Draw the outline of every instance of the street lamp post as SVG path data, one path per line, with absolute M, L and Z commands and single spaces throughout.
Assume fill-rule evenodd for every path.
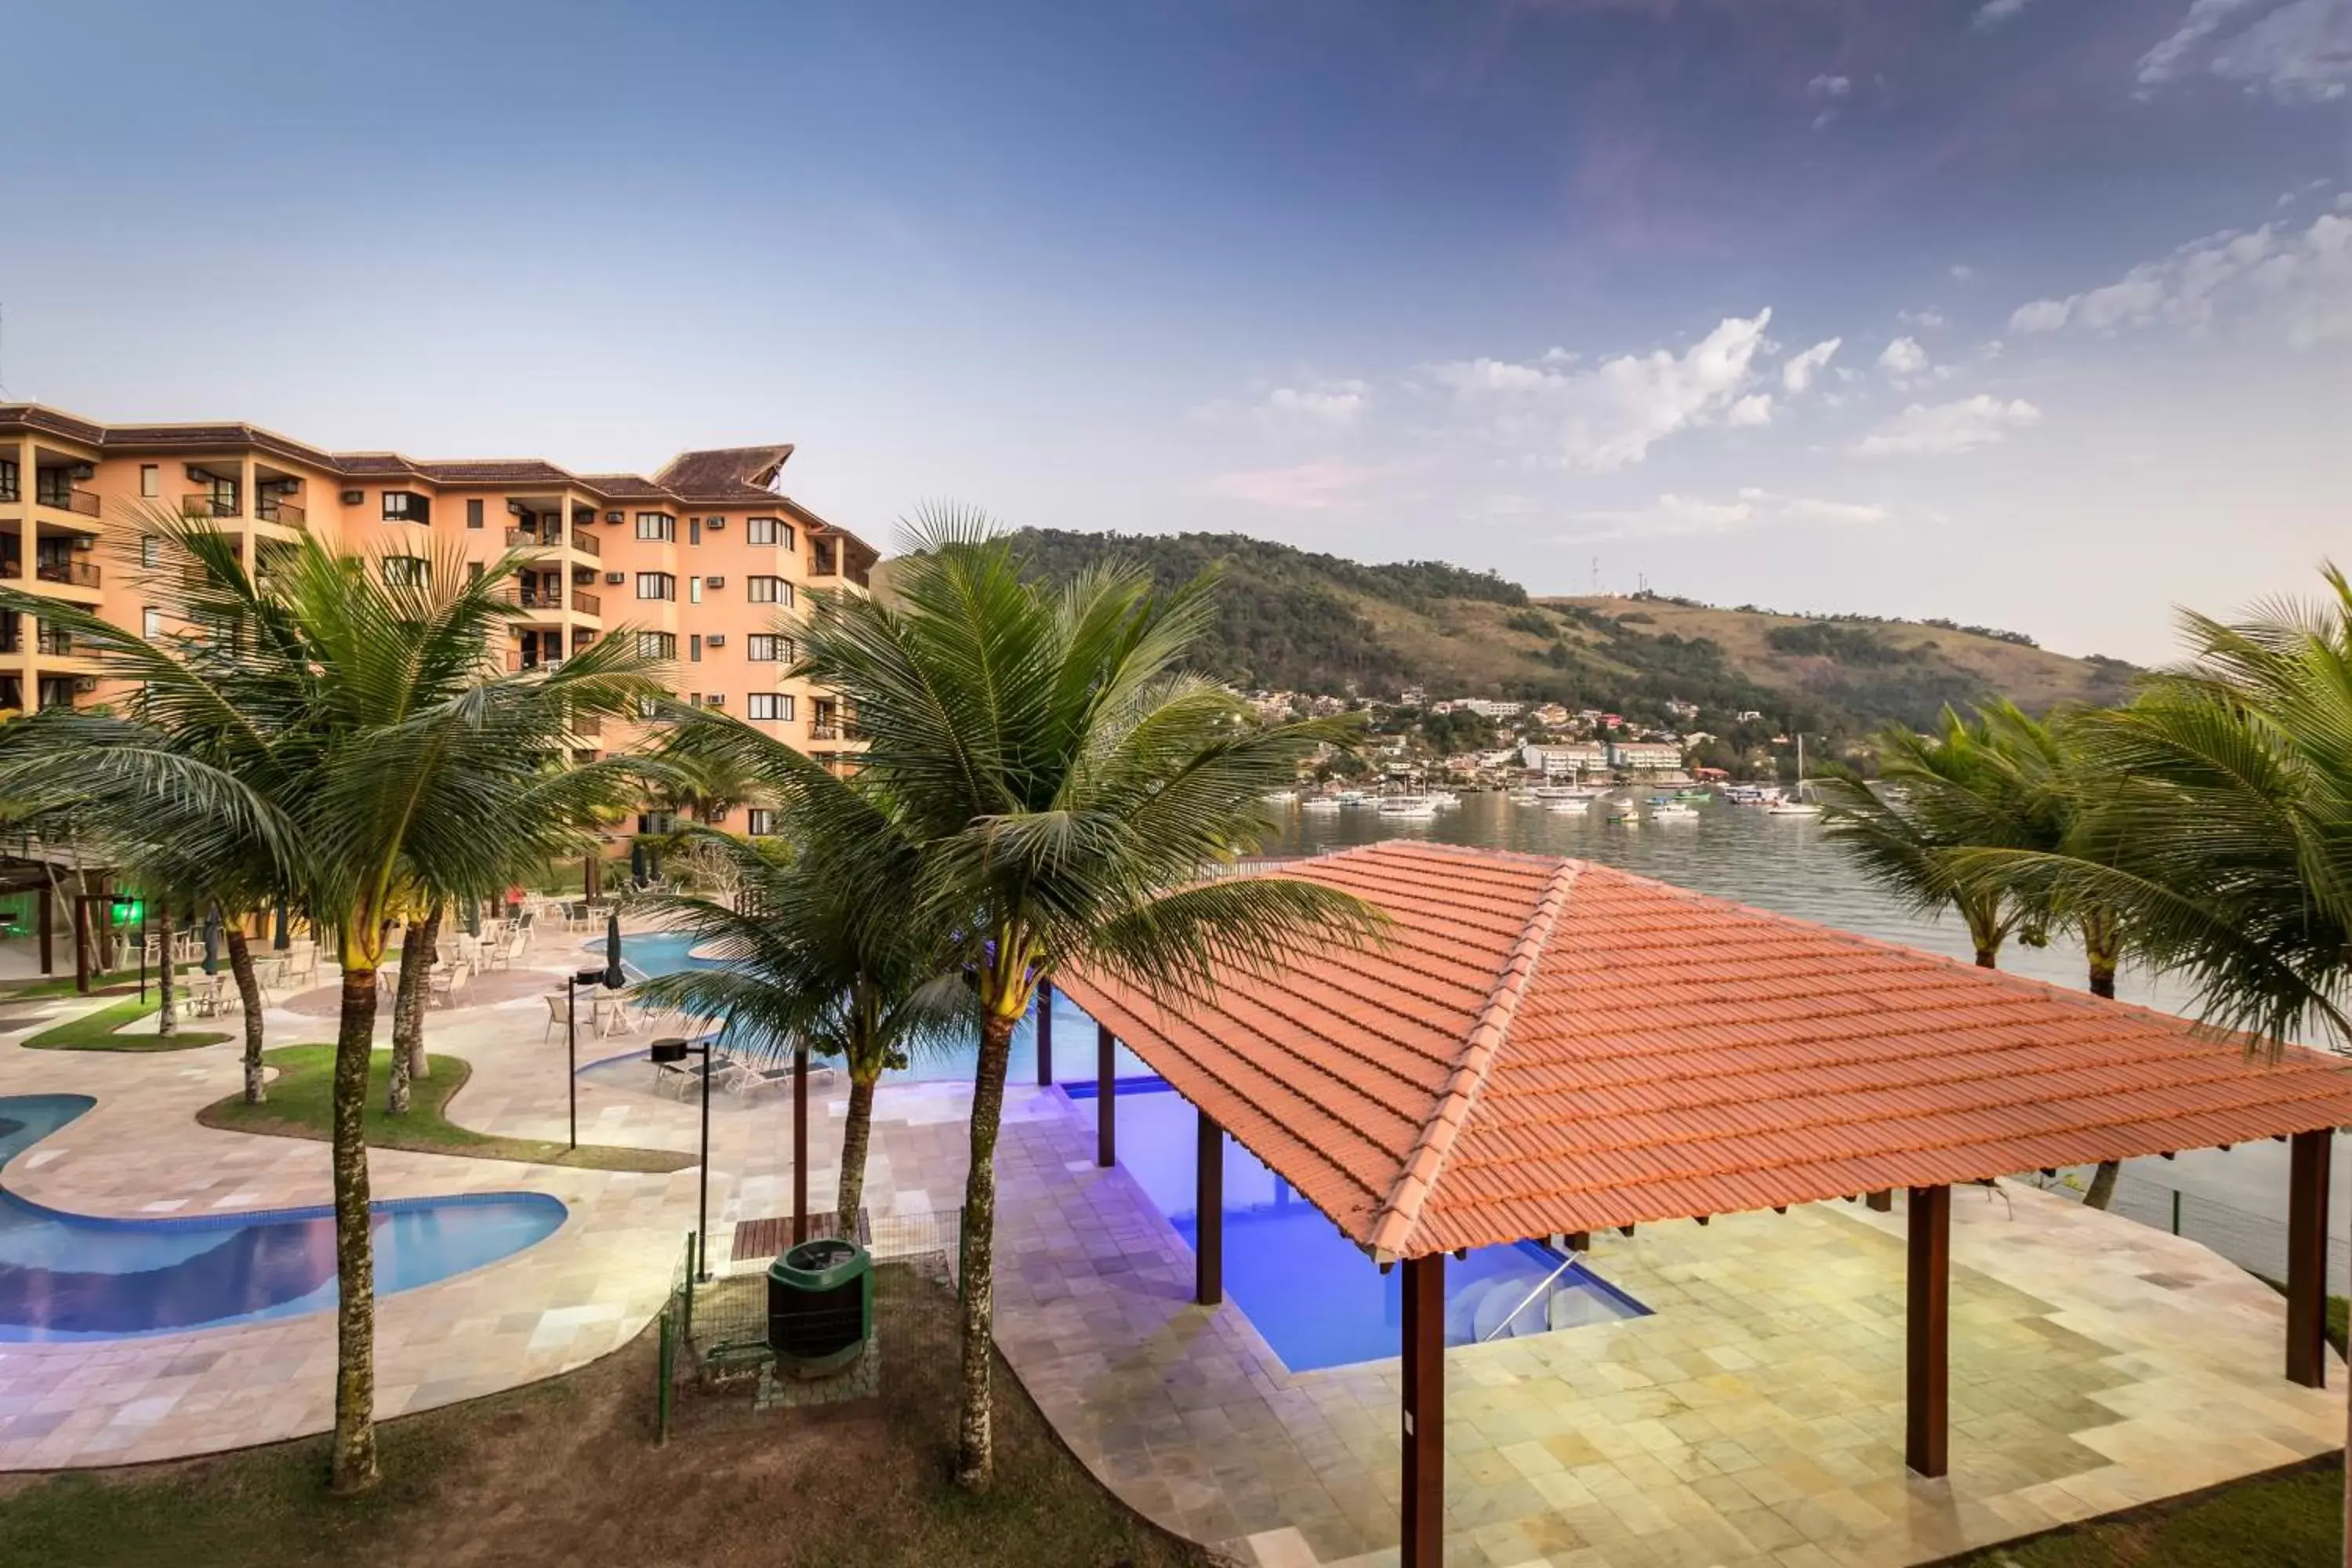
M 569 1148 L 577 1149 L 576 988 L 584 985 L 593 988 L 604 980 L 604 972 L 601 969 L 581 969 L 569 975 L 566 982 L 567 1009 L 567 1084 L 569 1112 Z
M 674 1064 L 681 1061 L 690 1053 L 699 1052 L 703 1059 L 701 1079 L 702 1102 L 701 1109 L 700 1194 L 696 1253 L 698 1281 L 708 1281 L 710 1276 L 708 1265 L 708 1205 L 709 1177 L 710 1083 L 712 1042 L 707 1037 L 696 1043 L 678 1037 L 656 1039 L 648 1049 L 651 1059 L 656 1063 Z

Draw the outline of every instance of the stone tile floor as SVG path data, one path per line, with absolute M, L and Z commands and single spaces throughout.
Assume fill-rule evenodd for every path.
M 2272 1291 L 2198 1246 L 2023 1190 L 1963 1193 L 1955 1200 L 1952 1477 L 1933 1484 L 1906 1477 L 1901 1459 L 1903 1217 L 1838 1205 L 1598 1237 L 1595 1267 L 1654 1310 L 1654 1316 L 1448 1353 L 1448 1562 L 1463 1564 L 1843 1564 L 1912 1563 L 2232 1478 L 2342 1446 L 2344 1395 L 2296 1389 L 2282 1379 L 2283 1310 Z M 1191 1254 L 1124 1171 L 1094 1169 L 1089 1118 L 1056 1091 L 1014 1086 L 1000 1151 L 999 1343 L 1074 1450 L 1118 1494 L 1160 1522 L 1268 1568 L 1395 1561 L 1397 1363 L 1289 1373 L 1236 1308 L 1191 1305 Z M 380 1303 L 380 1414 L 422 1409 L 569 1370 L 627 1341 L 657 1310 L 695 1213 L 697 1172 L 635 1175 L 378 1151 L 372 1159 L 378 1196 L 495 1190 L 551 1192 L 572 1211 L 555 1237 L 507 1260 Z M 263 1441 L 324 1428 L 331 1410 L 331 1318 L 330 1314 L 103 1345 L 0 1345 L 0 1469 L 120 1463 Z M 192 1112 L 237 1087 L 236 1044 L 160 1056 L 27 1051 L 0 1036 L 0 1092 L 85 1091 L 99 1107 L 9 1166 L 7 1184 L 33 1201 L 97 1214 L 181 1213 L 319 1203 L 328 1194 L 324 1145 L 204 1130 Z M 430 1043 L 475 1065 L 451 1114 L 487 1132 L 562 1136 L 564 1050 L 535 994 L 432 1014 Z M 914 1230 L 961 1199 L 967 1089 L 918 1084 L 881 1093 L 866 1206 Z M 789 1100 L 782 1097 L 713 1118 L 712 1234 L 787 1210 L 791 1185 Z M 581 1079 L 583 1140 L 691 1150 L 698 1114 L 619 1068 Z M 811 1201 L 832 1199 L 839 1087 L 819 1099 Z M 279 1007 L 268 1015 L 273 1044 L 322 1037 L 323 1021 Z M 582 1046 L 583 1062 L 632 1048 L 643 1036 Z M 537 955 L 551 985 L 571 964 L 569 946 Z

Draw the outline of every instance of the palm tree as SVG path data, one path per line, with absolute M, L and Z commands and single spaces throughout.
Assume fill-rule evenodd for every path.
M 2329 596 L 2315 605 L 2272 601 L 2236 624 L 2183 611 L 2180 619 L 2191 662 L 2158 679 L 2129 707 L 2084 718 L 2077 744 L 2108 780 L 2106 795 L 2077 841 L 2058 851 L 1986 848 L 1958 858 L 1960 875 L 2018 885 L 2030 897 L 2072 898 L 2112 907 L 2146 959 L 2188 977 L 2205 1024 L 2243 1034 L 2274 1054 L 2278 1042 L 2316 1032 L 2341 1042 L 2352 1034 L 2346 1001 L 2352 989 L 2352 583 L 2332 563 L 2323 569 Z M 2352 1566 L 2352 1478 L 2347 1478 L 2347 1564 Z
M 860 892 L 878 904 L 896 898 L 925 928 L 947 932 L 950 960 L 970 978 L 980 1023 L 960 1258 L 961 1390 L 956 1474 L 960 1486 L 981 1490 L 993 1480 L 991 1375 L 995 1152 L 1011 1041 L 1042 980 L 1077 963 L 1148 988 L 1173 1002 L 1207 993 L 1228 969 L 1266 970 L 1305 946 L 1377 934 L 1377 912 L 1349 897 L 1295 879 L 1201 879 L 1202 866 L 1248 851 L 1272 828 L 1258 795 L 1291 780 L 1318 743 L 1352 734 L 1339 721 L 1254 727 L 1237 698 L 1183 667 L 1212 625 L 1211 584 L 1205 581 L 1155 597 L 1144 574 L 1119 567 L 1090 571 L 1061 589 L 1024 581 L 1016 555 L 982 517 L 951 509 L 920 516 L 890 605 L 858 596 L 814 595 L 796 672 L 834 689 L 850 703 L 867 744 L 861 773 L 919 851 L 911 879 Z M 812 786 L 803 768 L 780 781 L 806 798 Z M 872 879 L 877 864 L 859 857 L 844 873 Z
M 1869 879 L 1924 916 L 1957 910 L 1967 927 L 1977 966 L 1995 969 L 2004 942 L 2021 930 L 2038 942 L 2049 924 L 2048 904 L 2023 899 L 2011 887 L 1987 879 L 1963 880 L 1954 874 L 1952 852 L 1972 847 L 2056 847 L 2064 832 L 2048 794 L 2032 784 L 2032 747 L 2019 737 L 2041 738 L 2041 726 L 2008 704 L 1994 704 L 1967 720 L 1947 706 L 1937 736 L 1924 736 L 1896 726 L 1881 737 L 1881 777 L 1895 789 L 1880 790 L 1848 771 L 1818 780 L 1827 835 L 1853 854 Z
M 310 537 L 276 557 L 266 579 L 247 573 L 233 542 L 207 527 L 159 517 L 149 525 L 191 569 L 163 573 L 150 588 L 194 634 L 154 641 L 46 600 L 34 612 L 69 626 L 108 674 L 136 688 L 134 732 L 112 738 L 88 728 L 102 715 L 69 716 L 32 737 L 32 767 L 108 784 L 107 802 L 132 802 L 190 830 L 249 834 L 267 846 L 289 891 L 337 942 L 342 997 L 332 1077 L 331 1136 L 338 1280 L 338 1365 L 331 1484 L 342 1492 L 372 1486 L 378 1477 L 373 1415 L 373 1269 L 363 1116 L 386 918 L 407 887 L 482 887 L 520 858 L 572 852 L 594 812 L 631 795 L 635 779 L 625 763 L 569 763 L 577 716 L 623 716 L 656 690 L 627 635 L 614 635 L 549 670 L 504 677 L 490 672 L 491 639 L 516 612 L 504 587 L 524 559 L 509 554 L 472 578 L 457 548 L 345 555 Z M 133 838 L 163 839 L 163 832 L 116 823 Z
M 781 828 L 795 852 L 784 860 L 751 842 L 704 828 L 686 830 L 701 853 L 725 861 L 737 895 L 730 900 L 679 894 L 656 896 L 648 903 L 703 948 L 723 953 L 722 967 L 683 971 L 646 983 L 647 999 L 698 1016 L 724 1019 L 730 1048 L 781 1059 L 800 1049 L 842 1059 L 851 1084 L 843 1136 L 837 1203 L 838 1235 L 856 1236 L 877 1083 L 886 1069 L 905 1067 L 913 1056 L 970 1037 L 975 1020 L 971 991 L 959 972 L 942 963 L 948 942 L 909 917 L 903 893 L 919 869 L 919 851 L 874 788 L 813 770 L 798 752 L 738 721 L 705 711 L 688 718 L 679 738 L 730 758 L 807 774 L 792 793 L 795 806 Z

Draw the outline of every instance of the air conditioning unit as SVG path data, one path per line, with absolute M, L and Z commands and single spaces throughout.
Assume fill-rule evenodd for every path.
M 714 634 L 707 637 L 707 645 L 712 648 L 723 648 L 727 643 L 727 634 Z
M 86 695 L 93 693 L 97 690 L 99 682 L 95 676 L 83 675 L 74 678 L 73 690 L 78 694 Z
M 360 489 L 346 489 L 340 492 L 341 503 L 347 506 L 356 506 L 364 503 L 365 492 Z
M 619 524 L 625 522 L 625 513 L 620 510 L 608 510 L 604 515 L 604 521 L 608 524 Z
M 722 589 L 726 583 L 726 577 L 722 576 L 709 576 L 705 578 L 706 586 L 712 589 Z
M 526 515 L 526 509 L 520 500 L 509 500 L 507 504 L 507 510 L 510 515 L 519 516 Z
M 709 531 L 720 531 L 724 529 L 726 521 L 724 517 L 714 516 L 707 519 L 705 524 L 706 529 Z
M 605 573 L 605 581 L 608 585 L 621 585 L 626 582 L 626 573 L 614 571 Z
M 89 552 L 96 548 L 97 541 L 95 536 L 76 534 L 72 539 L 71 548 L 78 552 Z

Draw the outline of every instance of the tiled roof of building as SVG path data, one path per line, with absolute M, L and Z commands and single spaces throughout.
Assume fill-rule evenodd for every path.
M 608 499 L 620 500 L 673 500 L 677 499 L 673 492 L 637 474 L 588 474 L 576 477 L 582 485 Z
M 655 476 L 656 481 L 688 500 L 753 502 L 774 498 L 766 487 L 794 449 L 787 444 L 689 451 L 678 454 Z
M 1590 862 L 1414 844 L 1385 844 L 1300 861 L 1274 871 L 1349 889 L 1388 911 L 1392 928 L 1385 949 L 1334 948 L 1292 964 L 1278 979 L 1230 979 L 1211 1002 L 1163 1012 L 1148 998 L 1096 975 L 1064 976 L 1066 993 L 1357 1241 L 1383 1256 L 1409 1257 L 1559 1233 L 1798 1204 L 1889 1187 L 1931 1185 L 2352 1124 L 2352 1065 L 2294 1047 L 2272 1059 L 2176 1018 L 1700 895 Z
M 417 462 L 416 470 L 438 483 L 455 485 L 545 484 L 561 487 L 579 484 L 578 479 L 568 471 L 539 458 L 478 459 Z

